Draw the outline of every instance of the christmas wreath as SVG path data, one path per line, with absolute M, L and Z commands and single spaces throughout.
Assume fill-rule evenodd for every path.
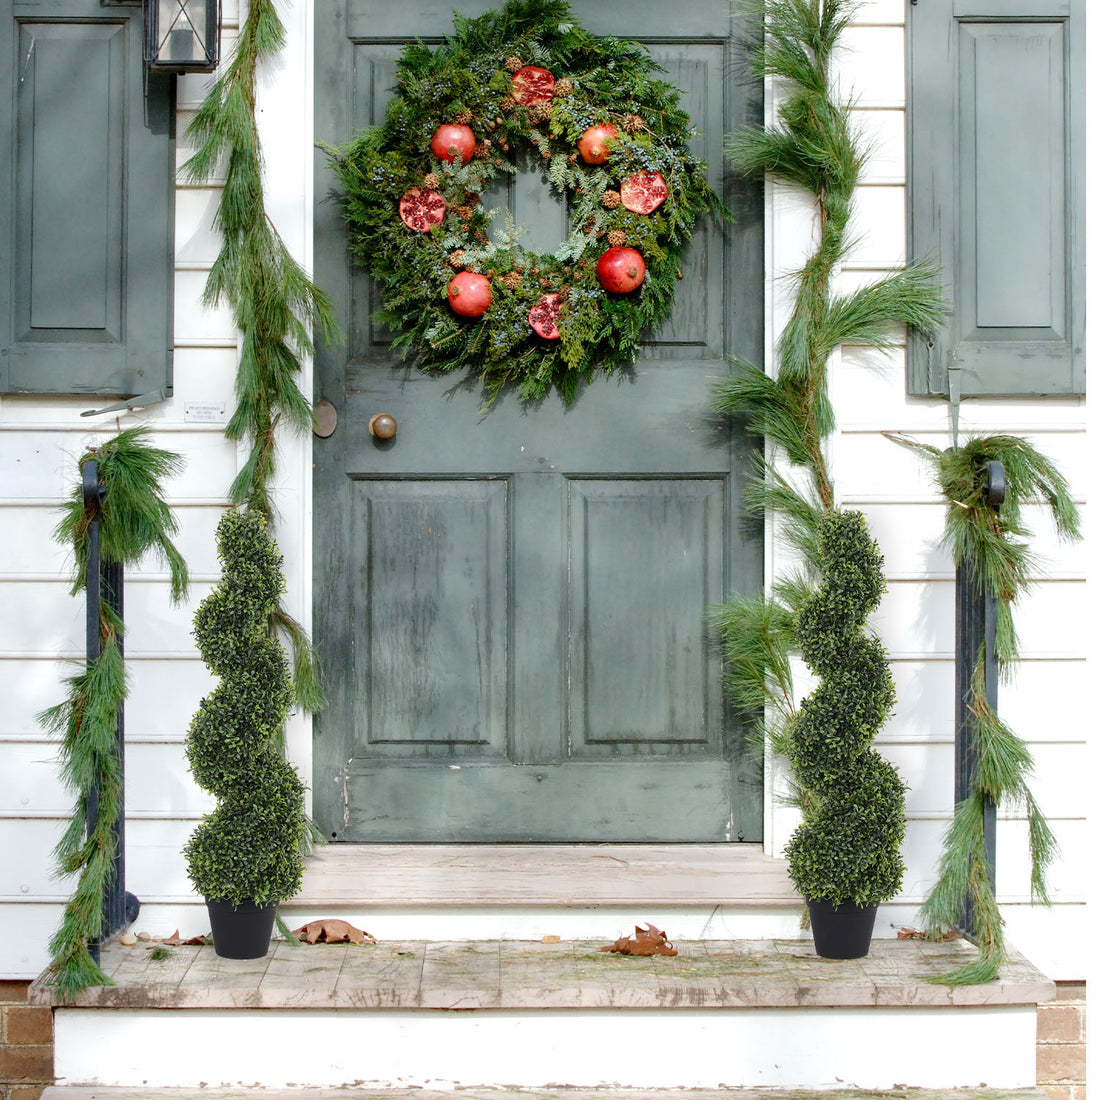
M 455 16 L 455 33 L 434 49 L 418 42 L 405 47 L 397 67 L 397 92 L 382 126 L 367 129 L 345 146 L 328 150 L 340 183 L 352 254 L 377 280 L 382 304 L 379 316 L 396 332 L 395 344 L 425 369 L 479 373 L 490 397 L 513 383 L 524 400 L 539 397 L 555 386 L 569 403 L 582 379 L 636 360 L 642 332 L 658 324 L 671 309 L 681 256 L 700 215 L 730 216 L 706 180 L 706 165 L 688 151 L 693 132 L 673 86 L 651 75 L 660 68 L 639 43 L 592 35 L 577 24 L 567 3 L 550 0 L 514 0 L 473 20 Z M 517 150 L 537 150 L 549 188 L 568 200 L 572 225 L 555 253 L 526 251 L 519 243 L 522 229 L 481 201 L 493 181 L 517 170 Z

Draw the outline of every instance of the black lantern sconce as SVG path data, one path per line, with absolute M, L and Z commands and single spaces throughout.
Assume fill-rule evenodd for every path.
M 220 0 L 143 0 L 144 32 L 144 60 L 149 69 L 162 72 L 195 73 L 213 72 L 219 61 Z

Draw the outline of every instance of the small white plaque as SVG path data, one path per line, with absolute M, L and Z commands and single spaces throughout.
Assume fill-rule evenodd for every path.
M 226 407 L 225 402 L 187 402 L 185 406 L 185 422 L 214 423 L 223 423 L 225 419 L 225 413 Z

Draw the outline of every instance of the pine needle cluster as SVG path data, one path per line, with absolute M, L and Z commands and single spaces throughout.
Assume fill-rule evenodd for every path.
M 896 343 L 899 324 L 931 331 L 946 314 L 934 269 L 917 263 L 844 294 L 834 288 L 835 275 L 854 244 L 850 229 L 853 195 L 868 154 L 852 127 L 850 105 L 838 98 L 831 66 L 836 49 L 856 5 L 849 0 L 765 0 L 753 7 L 762 24 L 762 42 L 751 58 L 756 76 L 774 78 L 782 95 L 776 125 L 745 128 L 727 140 L 727 158 L 740 173 L 779 181 L 811 196 L 816 208 L 817 246 L 796 274 L 797 290 L 792 314 L 777 343 L 777 368 L 774 378 L 755 366 L 735 358 L 732 372 L 715 387 L 713 405 L 718 412 L 743 418 L 746 428 L 775 450 L 775 459 L 763 460 L 745 497 L 749 507 L 777 518 L 780 536 L 799 553 L 805 569 L 775 586 L 770 596 L 734 599 L 717 610 L 713 619 L 727 655 L 727 687 L 737 707 L 751 714 L 763 695 L 776 749 L 783 752 L 794 708 L 788 692 L 790 653 L 796 649 L 790 627 L 813 583 L 822 518 L 835 506 L 824 441 L 836 428 L 827 386 L 830 357 L 841 345 L 856 344 L 882 349 Z M 795 469 L 785 477 L 776 463 L 780 458 Z
M 308 434 L 314 426 L 312 406 L 299 387 L 301 359 L 313 353 L 312 326 L 316 324 L 324 341 L 337 337 L 337 328 L 331 301 L 294 259 L 268 217 L 264 205 L 262 151 L 255 117 L 257 67 L 284 47 L 285 31 L 271 0 L 251 2 L 235 50 L 187 129 L 197 148 L 183 167 L 190 180 L 202 183 L 223 168 L 225 179 L 215 223 L 222 236 L 222 247 L 206 282 L 203 301 L 212 307 L 225 300 L 230 306 L 242 339 L 236 381 L 237 406 L 226 427 L 227 438 L 249 443 L 249 454 L 229 489 L 230 500 L 274 517 L 272 490 L 276 467 L 276 431 L 281 422 L 295 432 Z M 305 629 L 280 606 L 272 616 L 271 629 L 284 634 L 292 649 L 298 703 L 312 712 L 324 706 L 320 667 Z
M 324 337 L 335 336 L 334 314 L 328 298 L 293 258 L 265 213 L 263 190 L 263 158 L 255 116 L 257 67 L 262 60 L 280 51 L 286 35 L 271 0 L 258 0 L 250 5 L 233 54 L 187 129 L 197 148 L 182 169 L 193 182 L 205 182 L 223 167 L 225 178 L 215 223 L 224 240 L 204 289 L 204 303 L 213 307 L 223 300 L 229 304 L 242 337 L 236 388 L 238 405 L 225 430 L 228 438 L 250 442 L 249 456 L 230 488 L 231 501 L 273 514 L 271 487 L 275 466 L 275 431 L 281 419 L 294 431 L 304 433 L 313 429 L 312 406 L 299 388 L 300 358 L 313 353 L 311 326 L 316 320 Z
M 67 1001 L 88 986 L 113 984 L 93 958 L 89 946 L 102 938 L 105 890 L 114 872 L 115 830 L 121 813 L 123 780 L 117 740 L 120 709 L 128 691 L 121 649 L 123 622 L 102 599 L 98 611 L 100 653 L 84 672 L 67 679 L 68 693 L 62 702 L 38 715 L 43 728 L 59 737 L 61 778 L 76 796 L 71 821 L 54 850 L 59 874 L 80 876 L 49 947 L 59 996 Z M 101 564 L 135 565 L 152 549 L 167 563 L 171 576 L 170 596 L 176 603 L 185 596 L 188 582 L 186 563 L 172 541 L 178 523 L 163 498 L 165 479 L 180 471 L 183 463 L 177 454 L 149 446 L 149 428 L 128 429 L 83 455 L 79 465 L 94 459 L 105 494 L 99 516 Z M 87 589 L 90 516 L 84 505 L 80 478 L 53 534 L 59 543 L 72 547 L 76 565 L 72 594 Z M 94 821 L 89 821 L 89 806 L 94 794 L 97 804 Z
M 595 371 L 612 371 L 637 359 L 641 337 L 668 316 L 681 272 L 681 255 L 702 215 L 730 216 L 707 181 L 707 166 L 690 153 L 691 124 L 672 85 L 655 77 L 658 66 L 639 43 L 591 35 L 562 0 L 510 0 L 476 19 L 456 15 L 454 34 L 433 49 L 419 42 L 406 47 L 398 62 L 398 94 L 390 103 L 384 125 L 365 130 L 345 146 L 329 151 L 339 184 L 352 254 L 375 278 L 383 304 L 379 316 L 397 335 L 393 343 L 425 370 L 472 373 L 481 379 L 490 400 L 506 387 L 515 387 L 522 400 L 537 399 L 556 387 L 568 404 Z M 515 232 L 494 233 L 494 215 L 480 200 L 491 184 L 517 171 L 527 152 L 540 167 L 550 191 L 568 202 L 572 226 L 560 247 L 552 253 L 524 251 Z M 596 262 L 608 247 L 609 235 L 642 253 L 648 271 L 642 287 L 624 296 L 606 293 L 596 278 Z M 460 251 L 462 267 L 491 279 L 492 304 L 480 318 L 459 317 L 448 307 L 447 285 L 456 272 L 449 259 Z M 398 215 L 401 198 L 427 178 L 447 203 L 443 223 L 422 233 L 407 227 Z M 661 173 L 669 192 L 663 203 L 646 215 L 604 198 L 609 191 L 617 196 L 621 181 L 637 173 Z M 439 161 L 429 150 L 437 126 L 467 118 L 479 145 L 469 163 Z M 559 93 L 549 100 L 524 106 L 513 95 L 511 60 L 551 71 Z M 577 155 L 577 140 L 594 123 L 613 123 L 619 132 L 606 165 L 588 165 Z M 544 339 L 533 332 L 528 313 L 547 293 L 561 294 L 560 339 Z
M 1011 673 L 1019 654 L 1012 608 L 1038 570 L 1027 539 L 1033 534 L 1022 517 L 1025 503 L 1044 503 L 1062 540 L 1080 540 L 1080 518 L 1066 481 L 1054 464 L 1020 436 L 1000 435 L 972 438 L 960 447 L 944 450 L 891 433 L 889 437 L 930 460 L 947 509 L 944 539 L 957 568 L 969 570 L 972 581 L 998 598 L 993 660 L 1002 679 Z M 968 903 L 973 936 L 981 953 L 974 962 L 937 980 L 945 984 L 970 984 L 994 980 L 1004 955 L 1003 925 L 986 857 L 984 805 L 1020 811 L 1028 822 L 1032 899 L 1048 905 L 1047 871 L 1057 852 L 1056 840 L 1028 785 L 1035 763 L 1024 741 L 999 718 L 985 695 L 987 654 L 983 645 L 969 686 L 968 707 L 973 718 L 975 760 L 971 794 L 958 804 L 944 843 L 936 883 L 921 911 L 932 939 L 955 925 Z M 1006 500 L 998 507 L 990 503 L 985 489 L 988 462 L 999 461 L 1005 468 Z

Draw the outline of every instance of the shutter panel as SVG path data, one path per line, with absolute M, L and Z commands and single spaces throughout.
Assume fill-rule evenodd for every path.
M 914 394 L 948 394 L 954 382 L 959 396 L 1075 394 L 1084 390 L 1084 0 L 923 0 L 908 6 L 909 101 L 910 256 L 931 259 L 941 266 L 954 313 L 932 340 L 914 333 L 909 346 L 909 389 Z
M 136 395 L 171 390 L 172 256 L 174 193 L 174 84 L 171 78 L 143 73 L 141 10 L 137 5 L 103 6 L 98 0 L 0 0 L 0 16 L 12 35 L 0 63 L 0 91 L 6 119 L 0 119 L 0 253 L 4 258 L 0 297 L 0 393 Z

